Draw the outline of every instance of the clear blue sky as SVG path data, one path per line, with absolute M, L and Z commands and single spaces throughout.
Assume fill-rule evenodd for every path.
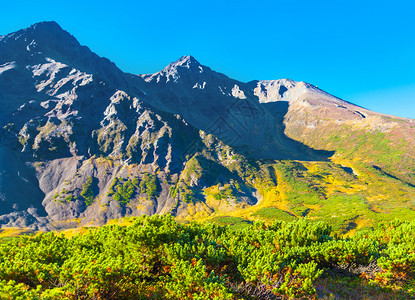
M 17 1 L 1 2 L 0 35 L 12 32 L 40 21 L 54 20 L 93 51 L 114 61 L 122 70 L 133 73 L 153 73 L 183 55 L 191 54 L 201 63 L 238 80 L 271 79 L 288 78 L 311 83 L 339 97 L 375 111 L 399 116 L 415 118 L 415 0 L 375 1 L 370 0 L 262 1 L 216 1 L 162 1 L 86 1 Z

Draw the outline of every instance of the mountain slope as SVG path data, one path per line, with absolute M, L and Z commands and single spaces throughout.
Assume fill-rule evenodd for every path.
M 415 178 L 414 121 L 375 113 L 335 97 L 310 84 L 286 79 L 243 83 L 211 70 L 190 56 L 184 56 L 158 73 L 138 76 L 124 73 L 107 59 L 98 56 L 53 22 L 43 22 L 0 38 L 0 195 L 3 202 L 0 219 L 2 226 L 21 226 L 45 229 L 72 227 L 82 224 L 102 224 L 113 218 L 142 214 L 171 213 L 180 219 L 238 217 L 248 219 L 307 216 L 311 218 L 332 220 L 338 230 L 345 232 L 399 216 L 410 218 L 414 217 Z M 336 215 L 337 206 L 343 206 L 344 212 Z

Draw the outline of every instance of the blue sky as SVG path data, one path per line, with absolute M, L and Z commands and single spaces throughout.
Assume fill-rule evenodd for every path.
M 12 32 L 40 21 L 54 20 L 93 51 L 114 61 L 122 70 L 133 73 L 153 73 L 183 55 L 191 54 L 201 63 L 238 80 L 271 79 L 288 78 L 311 83 L 341 98 L 375 111 L 405 117 L 415 118 L 415 1 L 409 0 L 381 1 L 363 0 L 269 1 L 194 1 L 103 1 L 16 1 L 1 2 L 0 35 Z

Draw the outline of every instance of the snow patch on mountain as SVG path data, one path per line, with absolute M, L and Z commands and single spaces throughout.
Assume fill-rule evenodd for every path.
M 14 62 L 9 62 L 2 65 L 0 65 L 0 75 L 5 72 L 9 70 L 14 69 L 16 67 L 16 63 L 13 61 Z
M 41 64 L 36 65 L 32 67 L 34 76 L 39 76 L 45 73 L 46 73 L 47 76 L 52 76 L 56 74 L 59 70 L 68 66 L 59 62 L 57 62 L 54 60 L 50 58 L 46 58 L 46 61 L 50 62 L 49 63 Z
M 32 69 L 33 75 L 34 78 L 43 76 L 47 78 L 40 81 L 36 86 L 38 93 L 49 87 L 50 88 L 46 93 L 51 96 L 55 96 L 62 87 L 71 81 L 74 87 L 81 86 L 85 86 L 93 81 L 93 75 L 85 73 L 73 68 L 71 70 L 67 76 L 64 75 L 62 79 L 56 80 L 58 74 L 64 70 L 69 68 L 67 65 L 56 61 L 50 58 L 46 58 L 47 63 L 27 67 L 28 69 Z
M 242 99 L 246 99 L 245 93 L 241 90 L 239 86 L 235 84 L 232 90 L 232 96 L 236 98 Z
M 59 62 L 54 61 L 53 59 L 47 58 L 45 59 L 49 62 L 48 63 L 35 65 L 33 66 L 29 66 L 29 68 L 32 68 L 33 76 L 40 76 L 44 74 L 49 78 L 47 80 L 43 80 L 38 84 L 36 86 L 38 92 L 41 92 L 43 90 L 49 85 L 54 82 L 56 74 L 62 69 L 68 67 L 68 66 Z
M 58 89 L 70 81 L 72 81 L 73 86 L 83 86 L 93 81 L 93 75 L 85 73 L 75 69 L 72 69 L 69 76 L 63 78 L 58 81 L 54 87 Z
M 206 82 L 203 82 L 201 85 L 199 82 L 197 83 L 193 86 L 193 89 L 197 89 L 195 88 L 200 89 L 204 89 L 206 85 Z
M 254 95 L 258 97 L 260 103 L 266 103 L 284 100 L 289 100 L 289 95 L 288 91 L 296 87 L 298 82 L 288 79 L 281 79 L 279 80 L 264 80 L 258 81 L 256 86 L 253 91 Z
M 26 48 L 28 50 L 26 51 L 30 51 L 33 50 L 36 46 L 37 44 L 35 40 L 33 40 L 29 43 L 31 44 L 28 44 Z
M 218 86 L 219 89 L 222 94 L 222 95 L 226 95 L 226 93 L 224 92 L 222 87 L 220 86 Z

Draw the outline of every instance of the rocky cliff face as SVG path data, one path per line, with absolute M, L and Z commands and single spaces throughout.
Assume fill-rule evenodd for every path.
M 202 65 L 190 56 L 184 56 L 158 73 L 137 76 L 123 72 L 107 59 L 98 56 L 53 22 L 43 22 L 0 38 L 0 200 L 0 223 L 4 226 L 19 226 L 50 229 L 89 223 L 101 224 L 112 218 L 142 214 L 171 213 L 184 218 L 246 208 L 260 202 L 263 197 L 259 191 L 262 179 L 266 177 L 277 184 L 263 163 L 268 160 L 326 161 L 334 157 L 343 157 L 332 135 L 343 134 L 345 130 L 388 133 L 398 128 L 402 122 L 405 129 L 399 129 L 413 152 L 413 121 L 385 116 L 369 111 L 337 98 L 307 83 L 288 80 L 239 82 Z M 410 184 L 414 184 L 413 163 L 402 169 L 381 161 L 379 167 L 387 169 Z M 410 162 L 413 153 L 408 150 L 406 159 Z M 366 155 L 365 160 L 373 159 L 370 155 Z M 327 135 L 327 140 L 318 134 Z

